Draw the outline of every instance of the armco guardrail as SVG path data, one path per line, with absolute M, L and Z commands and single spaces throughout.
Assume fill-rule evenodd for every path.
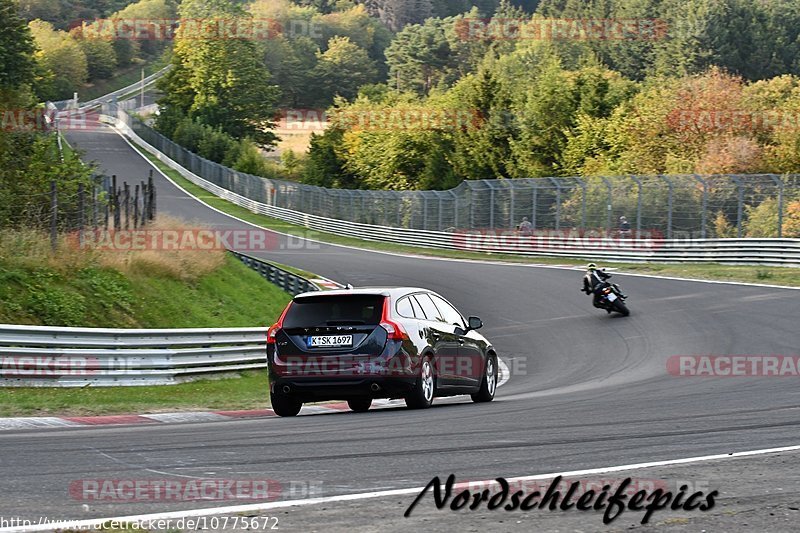
M 0 386 L 37 386 L 60 387 L 173 384 L 195 377 L 266 367 L 266 328 L 184 329 L 115 329 L 4 325 L 0 325 Z
M 310 292 L 319 290 L 319 288 L 311 282 L 300 276 L 254 257 L 239 252 L 231 251 L 231 253 L 243 262 L 243 263 L 257 272 L 268 281 L 272 283 L 294 296 L 304 292 Z
M 473 251 L 535 256 L 554 256 L 601 259 L 611 261 L 710 262 L 736 264 L 756 264 L 800 267 L 800 239 L 610 239 L 585 239 L 558 232 L 530 237 L 500 234 L 482 234 L 478 231 L 454 232 L 425 230 L 367 224 L 318 216 L 255 201 L 210 182 L 183 167 L 140 138 L 123 120 L 116 117 L 103 116 L 101 120 L 111 123 L 137 144 L 193 183 L 214 194 L 248 210 L 322 232 L 376 241 L 442 249 Z
M 85 102 L 78 102 L 77 107 L 75 100 L 65 100 L 54 102 L 50 102 L 60 111 L 75 111 L 79 110 L 84 111 L 96 108 L 105 103 L 111 102 L 147 88 L 151 86 L 170 70 L 171 64 L 162 69 L 132 84 L 102 96 Z

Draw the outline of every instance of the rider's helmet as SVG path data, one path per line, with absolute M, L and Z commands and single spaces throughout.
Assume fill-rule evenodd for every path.
M 598 268 L 597 267 L 595 263 L 589 263 L 587 266 L 587 270 L 590 271 L 594 271 Z

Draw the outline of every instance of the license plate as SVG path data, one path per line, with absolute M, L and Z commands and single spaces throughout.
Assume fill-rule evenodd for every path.
M 610 302 L 614 302 L 617 298 L 617 296 L 613 293 L 609 293 L 607 296 L 608 301 Z
M 352 346 L 353 342 L 352 335 L 337 335 L 333 336 L 310 336 L 306 344 L 310 347 L 337 347 Z

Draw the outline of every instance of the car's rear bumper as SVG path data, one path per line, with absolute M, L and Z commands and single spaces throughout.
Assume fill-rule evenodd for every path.
M 358 377 L 276 377 L 271 380 L 270 387 L 273 393 L 286 394 L 306 402 L 332 400 L 343 400 L 359 397 L 386 398 L 398 398 L 407 395 L 414 387 L 416 383 L 416 378 L 412 376 L 407 377 L 395 376 L 388 377 L 382 376 L 360 376 Z

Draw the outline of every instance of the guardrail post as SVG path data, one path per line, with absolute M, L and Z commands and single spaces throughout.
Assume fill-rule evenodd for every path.
M 532 229 L 535 230 L 537 229 L 537 215 L 538 193 L 538 184 L 537 179 L 531 179 L 532 189 L 532 216 L 531 221 Z

